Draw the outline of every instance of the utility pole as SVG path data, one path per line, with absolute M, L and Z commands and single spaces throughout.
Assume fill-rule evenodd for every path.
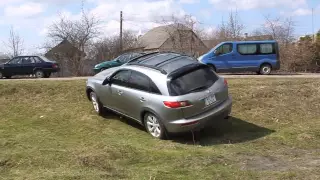
M 312 32 L 313 42 L 315 42 L 315 38 L 314 27 L 314 10 L 312 7 Z
M 122 40 L 123 32 L 123 14 L 121 10 L 120 12 L 120 52 L 122 52 L 123 48 Z

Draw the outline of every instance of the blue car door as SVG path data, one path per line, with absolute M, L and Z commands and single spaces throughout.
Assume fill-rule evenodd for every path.
M 229 62 L 229 60 L 233 58 L 234 57 L 233 44 L 231 43 L 227 43 L 223 44 L 217 48 L 216 49 L 214 52 L 214 57 L 213 55 L 212 61 L 216 68 L 219 72 L 227 71 L 231 68 Z
M 257 53 L 258 53 L 258 47 L 256 43 L 239 43 L 235 45 L 235 55 L 233 59 L 231 59 L 229 63 L 231 64 L 233 71 L 242 71 L 251 70 L 257 68 L 257 67 L 259 63 L 259 57 Z

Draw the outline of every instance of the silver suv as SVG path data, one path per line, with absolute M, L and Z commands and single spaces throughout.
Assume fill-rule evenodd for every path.
M 155 138 L 164 139 L 167 133 L 174 133 L 199 130 L 211 124 L 216 120 L 222 120 L 228 117 L 231 112 L 232 106 L 232 101 L 229 95 L 227 81 L 218 75 L 206 65 L 197 62 L 197 60 L 191 57 L 175 53 L 150 53 L 139 57 L 122 66 L 108 69 L 88 79 L 86 86 L 86 92 L 89 100 L 91 101 L 96 112 L 101 115 L 105 108 L 135 120 L 145 127 L 148 132 Z

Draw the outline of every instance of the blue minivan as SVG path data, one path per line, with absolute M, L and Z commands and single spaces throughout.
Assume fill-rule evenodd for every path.
M 267 75 L 271 73 L 271 71 L 280 69 L 279 49 L 277 41 L 272 40 L 266 41 L 241 41 L 223 42 L 219 44 L 207 53 L 203 55 L 198 58 L 199 62 L 209 65 L 214 70 L 217 72 L 246 72 L 251 71 L 259 73 L 257 74 Z

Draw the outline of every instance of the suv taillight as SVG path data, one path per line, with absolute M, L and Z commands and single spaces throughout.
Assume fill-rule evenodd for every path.
M 228 86 L 228 83 L 226 79 L 224 79 L 224 85 L 227 86 Z
M 53 64 L 52 67 L 54 68 L 58 68 L 58 65 L 57 64 Z
M 192 106 L 190 102 L 186 101 L 165 101 L 163 102 L 166 107 L 171 108 L 179 108 Z

